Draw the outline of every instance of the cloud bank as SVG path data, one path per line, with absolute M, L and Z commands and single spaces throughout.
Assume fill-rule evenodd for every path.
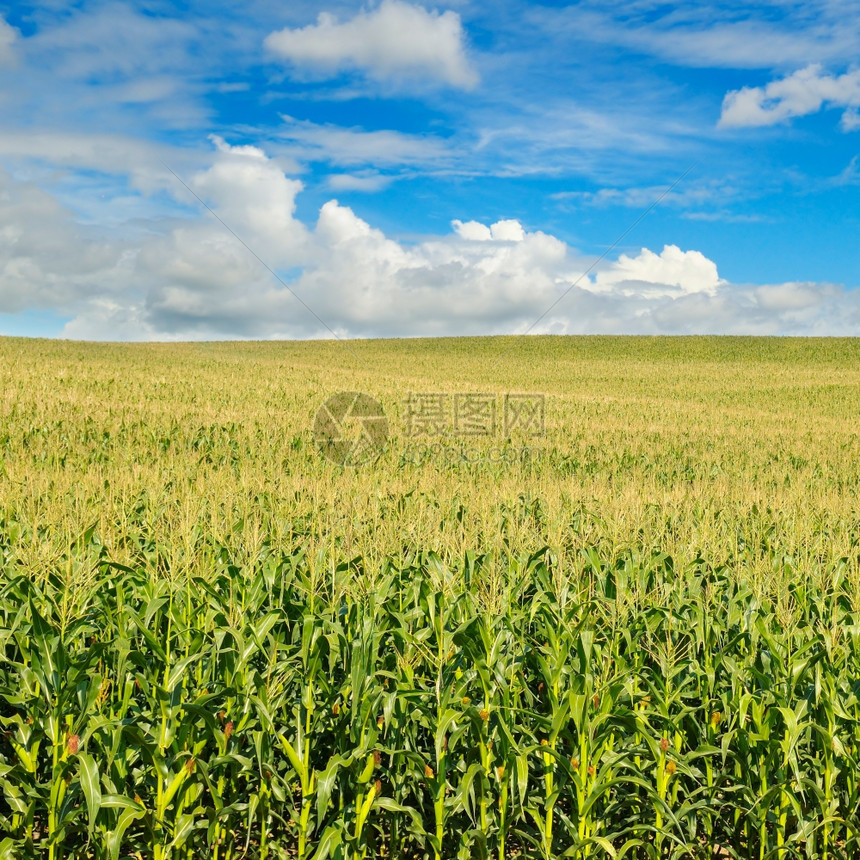
M 143 230 L 110 234 L 85 224 L 44 190 L 0 172 L 0 314 L 51 308 L 69 319 L 62 334 L 72 338 L 148 340 L 303 337 L 449 335 L 525 332 L 559 297 L 564 297 L 534 331 L 564 333 L 668 333 L 851 334 L 860 326 L 860 293 L 835 285 L 811 283 L 737 285 L 720 278 L 716 264 L 697 251 L 668 244 L 659 252 L 645 248 L 603 262 L 587 275 L 591 262 L 558 238 L 509 219 L 487 224 L 474 220 L 453 220 L 451 233 L 408 244 L 388 236 L 335 199 L 322 204 L 315 224 L 306 224 L 296 216 L 296 200 L 303 187 L 257 146 L 232 146 L 217 137 L 210 165 L 196 172 L 188 183 L 289 286 L 279 283 L 234 236 L 206 212 L 197 217 L 148 219 Z M 325 323 L 321 325 L 296 299 L 297 294 Z M 185 204 L 189 196 L 178 184 L 172 191 Z
M 287 28 L 271 33 L 263 42 L 267 50 L 296 66 L 331 74 L 341 70 L 361 70 L 373 78 L 383 80 L 417 77 L 436 80 L 456 87 L 468 89 L 476 85 L 479 78 L 466 59 L 463 31 L 459 15 L 453 11 L 435 12 L 398 0 L 385 0 L 374 10 L 360 12 L 348 21 L 340 22 L 332 13 L 320 12 L 316 24 L 294 29 Z
M 860 104 L 860 69 L 837 76 L 823 74 L 821 65 L 813 64 L 783 79 L 771 82 L 763 87 L 747 87 L 727 93 L 724 99 L 719 125 L 725 127 L 771 126 L 795 117 L 816 113 L 826 104 L 832 107 L 847 108 L 840 122 L 844 131 L 851 131 L 860 127 L 860 119 L 857 109 Z

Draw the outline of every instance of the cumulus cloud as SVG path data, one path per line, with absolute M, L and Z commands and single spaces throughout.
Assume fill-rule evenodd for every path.
M 493 237 L 491 227 L 476 221 L 472 220 L 465 223 L 459 220 L 454 220 L 452 224 L 457 235 L 466 240 L 471 241 L 492 241 Z
M 525 238 L 525 232 L 519 221 L 510 219 L 506 220 L 501 220 L 489 226 L 473 220 L 465 223 L 456 219 L 451 223 L 457 235 L 461 238 L 470 241 L 522 242 Z
M 14 43 L 17 41 L 18 31 L 9 25 L 1 15 L 0 17 L 0 67 L 13 64 L 15 58 L 14 51 Z
M 665 296 L 673 297 L 698 293 L 714 296 L 726 282 L 719 277 L 716 264 L 697 251 L 683 251 L 675 245 L 666 245 L 659 255 L 644 247 L 636 258 L 622 254 L 610 268 L 597 274 L 594 289 L 600 291 L 620 291 L 623 295 L 655 298 Z
M 803 283 L 737 285 L 720 278 L 716 264 L 698 251 L 667 244 L 659 253 L 646 248 L 605 261 L 587 275 L 591 262 L 554 235 L 528 229 L 516 219 L 453 221 L 451 232 L 411 243 L 395 240 L 335 199 L 323 204 L 314 224 L 296 218 L 296 201 L 303 188 L 258 146 L 231 146 L 216 136 L 210 164 L 190 176 L 189 185 L 284 281 L 277 280 L 234 236 L 205 211 L 197 217 L 150 219 L 137 234 L 97 232 L 36 186 L 0 173 L 0 314 L 48 308 L 70 319 L 64 336 L 97 339 L 194 339 L 341 336 L 400 336 L 527 332 L 546 309 L 562 299 L 534 331 L 565 333 L 670 333 L 849 334 L 860 326 L 860 292 L 829 284 Z M 312 307 L 317 319 L 295 298 Z
M 275 264 L 300 262 L 307 239 L 307 232 L 303 224 L 295 219 L 295 198 L 304 186 L 299 180 L 289 179 L 268 157 L 262 149 L 254 146 L 231 146 L 214 134 L 211 138 L 219 153 L 212 167 L 194 177 L 193 186 L 198 193 L 209 201 L 225 222 L 241 233 L 252 236 L 259 251 Z
M 271 33 L 264 41 L 266 49 L 296 66 L 332 73 L 342 69 L 359 69 L 375 79 L 387 80 L 418 76 L 443 82 L 453 86 L 467 89 L 476 85 L 479 78 L 467 60 L 464 45 L 464 35 L 459 15 L 453 11 L 437 12 L 399 0 L 384 0 L 376 9 L 360 12 L 349 20 L 341 22 L 332 13 L 320 12 L 316 24 L 296 29 L 287 28 Z
M 833 107 L 847 108 L 842 118 L 842 129 L 848 132 L 860 126 L 857 109 L 860 104 L 860 69 L 837 76 L 823 74 L 821 65 L 813 64 L 781 80 L 773 81 L 762 87 L 747 87 L 727 93 L 724 99 L 719 125 L 725 127 L 770 126 L 795 117 L 816 113 L 826 104 Z

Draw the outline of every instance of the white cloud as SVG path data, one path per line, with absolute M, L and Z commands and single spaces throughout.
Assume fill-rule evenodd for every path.
M 14 313 L 30 309 L 68 308 L 87 295 L 91 288 L 104 295 L 111 291 L 108 274 L 121 265 L 125 248 L 121 242 L 106 243 L 92 231 L 76 223 L 72 213 L 63 209 L 55 199 L 32 183 L 16 181 L 0 169 L 0 312 Z
M 296 29 L 287 28 L 270 34 L 263 44 L 271 52 L 295 65 L 331 72 L 341 69 L 360 69 L 376 79 L 387 80 L 419 76 L 467 89 L 477 85 L 478 77 L 466 58 L 463 32 L 459 15 L 453 11 L 433 12 L 400 0 L 385 0 L 372 11 L 362 11 L 348 21 L 340 22 L 333 14 L 320 12 L 316 24 Z
M 393 178 L 373 171 L 364 171 L 357 174 L 333 174 L 328 177 L 327 184 L 334 191 L 376 192 L 388 186 Z
M 860 44 L 860 29 L 853 0 L 846 5 L 832 0 L 806 0 L 802 2 L 729 3 L 713 2 L 689 3 L 682 6 L 642 3 L 633 1 L 613 4 L 589 3 L 568 4 L 559 9 L 545 7 L 531 13 L 548 40 L 562 40 L 565 45 L 573 38 L 629 49 L 661 58 L 678 65 L 696 68 L 784 68 L 811 62 L 842 63 L 855 61 Z
M 503 241 L 522 242 L 525 238 L 525 232 L 518 220 L 502 220 L 493 224 L 490 229 L 493 240 L 498 241 Z
M 835 107 L 848 108 L 842 119 L 843 130 L 852 130 L 858 127 L 857 108 L 860 104 L 860 69 L 837 76 L 822 74 L 821 65 L 813 64 L 781 80 L 773 81 L 762 87 L 747 87 L 727 93 L 724 99 L 719 125 L 725 127 L 769 126 L 796 117 L 818 112 L 825 104 Z
M 1 15 L 0 18 L 0 67 L 13 64 L 15 60 L 14 46 L 18 36 L 18 31 L 9 25 Z
M 170 149 L 136 137 L 116 134 L 11 129 L 0 126 L 0 158 L 10 159 L 20 165 L 47 164 L 49 170 L 68 168 L 128 176 L 134 188 L 149 192 L 161 187 L 172 187 L 175 182 L 161 166 L 159 159 L 164 158 L 178 170 L 182 170 L 189 165 L 189 150 Z
M 285 288 L 208 212 L 195 217 L 151 219 L 136 233 L 109 234 L 80 224 L 75 216 L 37 186 L 0 174 L 0 314 L 48 308 L 69 319 L 64 336 L 99 339 L 196 339 L 330 336 L 331 329 L 345 336 L 396 336 L 525 332 L 557 299 L 563 298 L 535 330 L 565 333 L 679 333 L 850 334 L 860 327 L 860 292 L 815 282 L 739 286 L 720 278 L 716 264 L 698 251 L 667 244 L 659 253 L 646 249 L 602 262 L 592 274 L 584 276 L 591 262 L 554 236 L 526 229 L 518 220 L 454 221 L 450 233 L 411 244 L 394 240 L 334 199 L 322 205 L 315 225 L 296 218 L 296 199 L 302 187 L 258 146 L 231 146 L 217 137 L 209 165 L 193 174 L 188 183 L 266 263 L 279 271 L 291 286 Z M 322 325 L 297 301 L 291 289 L 325 321 Z
M 856 109 L 844 111 L 840 123 L 842 130 L 848 132 L 860 129 L 860 111 Z
M 322 161 L 347 166 L 370 164 L 378 166 L 424 166 L 443 163 L 449 158 L 444 143 L 437 138 L 412 135 L 390 130 L 366 131 L 358 127 L 346 128 L 329 124 L 318 124 L 308 121 L 300 121 L 286 115 L 281 115 L 285 126 L 276 132 L 276 139 L 284 142 L 285 146 L 278 146 L 279 150 L 306 161 Z
M 465 223 L 456 219 L 451 222 L 455 232 L 459 237 L 468 241 L 522 242 L 526 236 L 524 229 L 518 220 L 510 219 L 497 221 L 489 227 L 479 222 L 473 220 Z
M 456 233 L 460 237 L 468 241 L 492 241 L 493 237 L 491 228 L 479 222 L 472 220 L 467 222 L 463 222 L 455 219 L 452 223 Z
M 172 16 L 144 14 L 122 3 L 104 3 L 92 8 L 76 8 L 66 15 L 58 16 L 27 40 L 33 55 L 65 79 L 105 83 L 124 81 L 131 82 L 151 76 L 188 69 L 189 65 L 189 49 L 200 35 L 195 25 Z
M 594 290 L 619 292 L 628 296 L 646 296 L 652 298 L 663 296 L 677 296 L 703 293 L 713 296 L 726 282 L 719 277 L 716 264 L 697 251 L 683 251 L 675 245 L 667 245 L 659 255 L 644 247 L 635 258 L 623 254 L 607 270 L 597 273 Z
M 227 75 L 232 80 L 252 62 L 259 63 L 259 30 L 251 39 L 246 17 L 216 20 L 211 10 L 198 14 L 186 7 L 133 8 L 141 4 L 87 1 L 73 4 L 42 4 L 27 15 L 28 33 L 13 46 L 20 67 L 0 76 L 3 126 L 30 129 L 34 121 L 59 133 L 70 132 L 136 135 L 138 139 L 166 139 L 168 129 L 213 128 L 210 94 Z M 5 31 L 0 23 L 0 44 Z
M 730 182 L 723 179 L 689 185 L 685 184 L 669 190 L 666 185 L 658 185 L 622 188 L 602 188 L 596 192 L 586 191 L 562 191 L 551 194 L 551 198 L 563 204 L 568 201 L 601 207 L 618 205 L 643 210 L 653 205 L 658 199 L 661 206 L 674 205 L 681 207 L 701 206 L 715 199 L 723 201 L 736 195 L 737 191 Z
M 267 257 L 275 265 L 300 262 L 307 240 L 307 232 L 303 224 L 294 218 L 296 196 L 304 187 L 300 181 L 287 178 L 262 150 L 254 146 L 231 146 L 218 136 L 211 136 L 218 152 L 215 162 L 207 171 L 197 174 L 192 180 L 194 189 L 208 201 L 223 220 L 241 235 L 253 237 L 258 253 Z
M 855 155 L 841 172 L 831 180 L 831 184 L 835 186 L 856 185 L 860 184 L 860 163 L 858 163 L 860 156 Z
M 767 311 L 800 311 L 815 307 L 820 302 L 823 288 L 815 284 L 790 282 L 777 285 L 765 285 L 755 288 L 755 294 L 759 307 Z M 834 296 L 834 287 L 824 287 L 824 292 Z

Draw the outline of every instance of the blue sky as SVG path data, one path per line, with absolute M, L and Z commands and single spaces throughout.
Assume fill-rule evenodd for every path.
M 860 330 L 860 1 L 665 4 L 646 0 L 615 3 L 446 2 L 251 2 L 244 5 L 95 2 L 14 4 L 0 2 L 0 333 L 97 339 L 149 340 L 517 333 L 638 333 L 857 334 Z M 683 178 L 616 246 L 612 245 L 683 173 Z M 265 268 L 196 198 L 204 201 L 265 263 Z

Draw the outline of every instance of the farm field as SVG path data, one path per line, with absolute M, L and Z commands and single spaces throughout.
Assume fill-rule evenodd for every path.
M 860 846 L 860 342 L 854 339 L 503 337 L 419 340 L 116 345 L 0 338 L 0 858 L 500 858 L 857 858 Z M 388 426 L 383 449 L 366 461 L 345 467 L 322 455 L 313 431 L 321 405 L 341 391 L 363 393 L 381 405 Z M 539 405 L 541 422 L 512 420 L 525 402 Z

